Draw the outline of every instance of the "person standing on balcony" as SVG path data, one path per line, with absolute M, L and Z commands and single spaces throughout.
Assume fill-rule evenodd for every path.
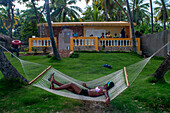
M 73 33 L 73 37 L 78 37 L 77 33 Z
M 103 32 L 101 38 L 104 38 L 104 34 Z
M 125 38 L 126 34 L 125 29 L 123 27 L 120 33 L 121 34 L 120 38 Z
M 108 38 L 112 38 L 110 31 L 109 31 L 106 36 Z
M 117 34 L 116 32 L 114 38 L 119 38 L 117 35 Z

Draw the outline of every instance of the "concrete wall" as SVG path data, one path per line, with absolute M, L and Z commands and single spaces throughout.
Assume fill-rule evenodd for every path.
M 151 34 L 143 35 L 141 38 L 141 49 L 143 54 L 147 56 L 150 56 L 158 50 L 163 46 L 168 43 L 168 37 L 170 41 L 170 30 L 165 30 L 167 31 L 163 31 L 155 34 Z M 160 52 L 155 55 L 156 56 L 160 56 L 165 57 L 167 54 L 168 50 L 168 46 L 167 46 L 160 51 Z

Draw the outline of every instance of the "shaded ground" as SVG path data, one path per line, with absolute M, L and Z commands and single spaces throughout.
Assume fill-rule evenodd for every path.
M 113 112 L 117 113 L 121 113 L 121 111 L 120 111 L 115 108 L 114 107 L 114 106 L 110 104 L 109 106 L 106 106 L 104 102 L 100 102 L 88 101 L 82 101 L 82 106 L 78 108 L 75 108 L 75 110 L 70 112 L 69 110 L 65 110 L 61 112 L 77 113 L 113 113 Z

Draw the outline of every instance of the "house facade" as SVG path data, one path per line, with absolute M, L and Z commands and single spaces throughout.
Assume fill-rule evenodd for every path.
M 69 50 L 70 48 L 70 40 L 74 33 L 78 34 L 77 35 L 77 39 L 79 37 L 96 37 L 100 38 L 102 35 L 103 32 L 104 34 L 106 39 L 106 33 L 110 32 L 112 37 L 114 37 L 115 33 L 117 34 L 117 37 L 120 37 L 120 33 L 123 27 L 125 30 L 126 34 L 126 38 L 131 38 L 131 30 L 130 23 L 122 21 L 110 21 L 108 22 L 58 22 L 52 23 L 53 30 L 54 36 L 57 40 L 57 44 L 56 44 L 58 49 L 61 50 Z M 46 23 L 42 23 L 44 24 L 38 24 L 38 27 L 40 27 L 40 37 L 49 37 L 48 24 Z M 75 48 L 76 50 L 76 47 Z

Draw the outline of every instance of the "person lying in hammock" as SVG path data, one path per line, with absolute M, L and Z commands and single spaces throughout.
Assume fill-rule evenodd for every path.
M 87 87 L 86 83 L 84 83 L 81 85 L 85 87 L 89 89 L 88 90 L 84 89 L 82 89 L 76 85 L 72 83 L 64 84 L 63 84 L 59 82 L 54 79 L 54 73 L 53 73 L 48 80 L 51 81 L 50 89 L 59 90 L 65 89 L 72 92 L 76 94 L 87 96 L 95 97 L 103 95 L 105 95 L 106 98 L 105 103 L 107 105 L 109 105 L 110 101 L 110 98 L 108 94 L 108 90 L 112 88 L 113 86 L 114 88 L 114 83 L 112 81 L 108 81 L 103 87 L 97 87 L 94 89 Z M 60 87 L 56 87 L 55 89 L 54 84 L 58 85 Z

